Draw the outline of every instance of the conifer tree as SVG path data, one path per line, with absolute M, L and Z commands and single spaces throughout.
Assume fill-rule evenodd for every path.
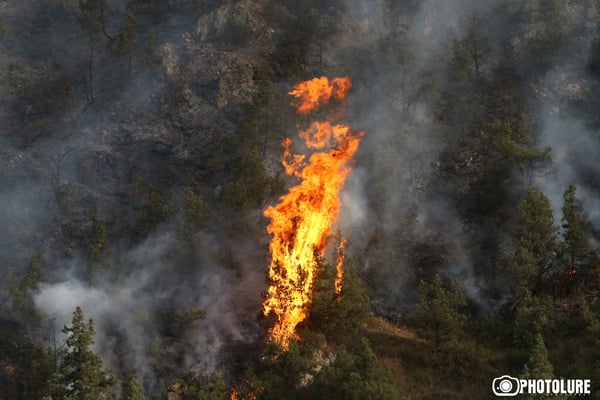
M 44 272 L 45 268 L 45 261 L 43 255 L 40 253 L 36 253 L 31 257 L 26 274 L 17 285 L 11 287 L 10 292 L 13 308 L 14 311 L 24 318 L 36 318 L 36 313 L 31 294 L 41 283 L 45 282 L 45 276 Z
M 417 332 L 422 337 L 433 341 L 436 352 L 439 356 L 440 351 L 449 344 L 454 343 L 464 335 L 463 326 L 466 320 L 466 316 L 459 309 L 467 304 L 464 295 L 456 281 L 452 282 L 449 288 L 445 288 L 440 276 L 436 275 L 431 283 L 422 282 L 419 286 L 422 298 L 416 309 Z
M 516 288 L 515 293 L 519 299 L 528 291 L 535 295 L 542 287 L 545 279 L 555 264 L 558 246 L 557 237 L 558 229 L 554 224 L 552 210 L 548 198 L 542 193 L 532 187 L 518 208 L 517 227 L 513 233 L 512 239 L 514 251 L 503 254 L 500 263 L 516 278 Z
M 561 222 L 563 243 L 562 250 L 562 268 L 559 272 L 561 275 L 566 273 L 573 278 L 586 275 L 597 260 L 597 255 L 590 245 L 589 237 L 586 232 L 588 228 L 589 222 L 583 210 L 581 203 L 576 197 L 576 189 L 574 185 L 570 185 L 563 195 L 564 203 L 562 208 L 563 216 Z
M 59 374 L 58 378 L 60 395 L 56 398 L 67 400 L 101 400 L 113 398 L 113 387 L 116 382 L 111 373 L 103 369 L 101 358 L 90 349 L 94 342 L 95 330 L 93 320 L 89 319 L 87 323 L 82 310 L 78 305 L 74 312 L 71 326 L 66 326 L 61 330 L 67 337 L 65 344 L 65 348 L 60 351 L 62 362 L 59 368 Z
M 129 380 L 123 394 L 123 400 L 146 400 L 143 390 L 136 377 L 132 376 Z
M 554 368 L 549 359 L 548 351 L 545 345 L 544 340 L 542 335 L 538 333 L 535 338 L 533 345 L 530 351 L 530 358 L 526 365 L 524 366 L 523 379 L 554 379 Z M 529 395 L 527 394 L 522 397 L 529 400 L 537 399 L 548 400 L 562 400 L 564 397 L 552 394 L 547 394 L 543 395 L 537 394 Z
M 513 332 L 515 342 L 519 345 L 525 345 L 532 348 L 536 340 L 537 335 L 541 334 L 546 327 L 551 324 L 552 310 L 552 303 L 547 299 L 534 296 L 527 290 L 516 308 Z

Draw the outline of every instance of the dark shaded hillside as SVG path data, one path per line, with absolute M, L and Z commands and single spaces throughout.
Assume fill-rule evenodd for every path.
M 587 0 L 413 1 L 80 0 L 0 1 L 0 265 L 4 278 L 0 284 L 0 399 L 118 398 L 187 400 L 229 398 L 233 390 L 246 399 L 490 398 L 491 379 L 502 375 L 591 379 L 596 399 L 600 380 L 598 345 L 600 279 L 598 181 L 600 62 L 600 2 Z M 293 137 L 309 118 L 295 113 L 288 93 L 297 82 L 319 76 L 348 76 L 353 84 L 341 119 L 366 132 L 343 193 L 339 227 L 346 240 L 347 289 L 340 298 L 332 295 L 334 248 L 319 263 L 312 310 L 288 353 L 266 339 L 273 320 L 262 317 L 262 303 L 268 285 L 269 241 L 263 211 L 297 181 L 280 167 L 283 137 Z

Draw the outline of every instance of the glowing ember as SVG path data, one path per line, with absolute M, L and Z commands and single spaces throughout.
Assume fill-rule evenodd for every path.
M 263 393 L 265 389 L 259 388 L 253 388 L 251 384 L 248 384 L 247 389 L 254 389 L 255 391 L 251 390 L 244 394 L 241 387 L 233 387 L 230 396 L 230 400 L 257 400 Z
M 265 209 L 264 215 L 272 220 L 267 230 L 272 236 L 270 247 L 272 259 L 269 270 L 270 286 L 263 306 L 265 315 L 274 314 L 277 320 L 270 333 L 271 339 L 287 350 L 290 339 L 296 337 L 295 327 L 306 318 L 311 299 L 312 289 L 315 273 L 316 257 L 323 255 L 331 227 L 337 218 L 340 207 L 340 194 L 347 176 L 351 171 L 350 165 L 365 131 L 353 131 L 347 126 L 324 121 L 312 123 L 308 129 L 301 131 L 300 135 L 309 149 L 322 150 L 312 153 L 306 163 L 306 156 L 293 154 L 291 149 L 292 139 L 285 139 L 282 163 L 287 174 L 299 178 L 301 183 L 289 189 L 288 193 L 280 198 L 279 205 Z M 330 99 L 343 100 L 351 86 L 349 78 L 335 78 L 330 81 L 324 76 L 300 83 L 289 94 L 298 99 L 292 103 L 299 113 L 306 114 L 327 103 Z M 341 290 L 343 251 L 341 249 L 335 290 Z

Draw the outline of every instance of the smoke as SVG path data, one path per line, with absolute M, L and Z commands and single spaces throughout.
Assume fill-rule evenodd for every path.
M 357 259 L 369 289 L 375 310 L 394 318 L 409 313 L 417 300 L 416 287 L 420 276 L 437 273 L 459 280 L 468 298 L 486 313 L 491 307 L 483 294 L 484 287 L 473 266 L 470 244 L 474 231 L 461 219 L 452 200 L 438 187 L 436 169 L 446 145 L 442 128 L 437 118 L 436 102 L 440 88 L 447 80 L 450 57 L 448 50 L 454 39 L 459 40 L 466 34 L 465 27 L 475 14 L 483 18 L 502 5 L 498 1 L 481 2 L 459 1 L 428 1 L 415 4 L 378 1 L 346 2 L 349 12 L 340 29 L 343 33 L 330 40 L 325 58 L 332 65 L 348 66 L 357 64 L 357 55 L 361 55 L 360 66 L 350 69 L 353 87 L 350 93 L 347 117 L 354 128 L 366 130 L 353 173 L 349 176 L 342 198 L 343 205 L 339 219 L 343 233 L 350 238 L 346 256 Z M 440 259 L 419 267 L 430 256 L 429 252 L 442 253 Z M 386 48 L 391 40 L 405 46 Z M 494 26 L 487 26 L 482 31 L 493 31 Z M 492 38 L 492 45 L 501 40 Z
M 600 227 L 600 204 L 598 200 L 598 178 L 600 169 L 595 161 L 595 156 L 600 149 L 600 140 L 597 134 L 598 121 L 586 109 L 594 99 L 593 92 L 598 89 L 598 84 L 582 66 L 586 66 L 587 52 L 581 48 L 571 53 L 571 59 L 559 65 L 545 77 L 542 84 L 545 96 L 540 96 L 538 103 L 539 107 L 538 117 L 540 122 L 539 144 L 543 146 L 551 147 L 553 164 L 551 170 L 537 177 L 536 183 L 545 194 L 550 198 L 554 213 L 555 221 L 559 221 L 562 217 L 563 194 L 571 183 L 577 187 L 577 194 L 596 232 Z
M 202 371 L 218 370 L 221 346 L 234 340 L 256 340 L 262 331 L 255 325 L 266 277 L 266 235 L 258 240 L 259 216 L 248 217 L 258 230 L 236 232 L 235 221 L 195 234 L 193 255 L 182 266 L 174 216 L 137 245 L 130 238 L 120 241 L 139 217 L 141 199 L 130 191 L 142 184 L 179 190 L 197 173 L 203 175 L 213 144 L 235 128 L 236 105 L 251 89 L 246 58 L 233 56 L 210 42 L 220 34 L 231 11 L 225 8 L 201 9 L 164 17 L 162 12 L 138 12 L 139 42 L 132 73 L 126 69 L 127 59 L 112 57 L 108 39 L 94 49 L 94 103 L 85 101 L 89 44 L 81 30 L 77 8 L 70 3 L 29 1 L 0 10 L 5 26 L 27 26 L 21 32 L 11 28 L 0 44 L 0 65 L 5 96 L 0 101 L 1 154 L 0 163 L 0 255 L 11 279 L 1 285 L 11 285 L 24 275 L 29 257 L 38 250 L 45 255 L 49 282 L 41 286 L 34 299 L 38 310 L 53 321 L 57 331 L 70 322 L 76 305 L 97 322 L 96 348 L 109 366 L 135 369 L 148 389 L 157 378 L 153 366 L 165 348 L 165 331 L 180 326 L 165 317 L 176 310 L 203 309 L 207 315 L 176 333 L 193 346 L 185 352 L 185 366 Z M 450 141 L 459 135 L 439 119 L 443 92 L 452 82 L 450 71 L 452 41 L 463 39 L 473 19 L 492 49 L 486 71 L 510 56 L 519 60 L 529 50 L 519 45 L 530 32 L 526 23 L 510 20 L 518 7 L 534 7 L 537 2 L 504 0 L 346 1 L 344 10 L 332 16 L 339 30 L 314 48 L 322 46 L 324 67 L 330 75 L 350 75 L 352 82 L 346 118 L 353 128 L 366 130 L 352 173 L 347 179 L 339 222 L 343 235 L 349 239 L 346 254 L 361 269 L 376 311 L 397 318 L 409 313 L 417 300 L 416 278 L 437 273 L 459 280 L 468 298 L 486 312 L 489 308 L 472 244 L 483 230 L 496 230 L 496 225 L 482 227 L 465 220 L 437 172 Z M 597 105 L 598 82 L 582 67 L 588 64 L 590 42 L 583 39 L 574 45 L 559 48 L 546 70 L 519 63 L 527 105 L 538 123 L 536 146 L 552 146 L 553 170 L 537 175 L 535 182 L 551 199 L 557 222 L 561 218 L 562 192 L 573 182 L 596 230 L 600 231 L 599 173 L 595 157 L 599 149 Z M 108 223 L 114 250 L 113 271 L 97 273 L 91 281 L 81 272 L 90 268 L 81 249 L 87 247 L 90 209 L 97 208 L 99 219 Z M 60 121 L 49 121 L 47 105 L 35 103 L 46 80 L 51 91 L 61 91 L 63 82 L 72 82 L 72 98 L 61 108 Z M 109 2 L 106 30 L 116 37 L 127 13 L 124 1 Z M 136 58 L 151 35 L 159 65 L 145 65 Z M 564 13 L 568 26 L 587 27 L 594 16 L 568 9 Z M 237 95 L 219 99 L 227 91 Z M 400 45 L 388 49 L 389 41 Z
M 590 179 L 599 173 L 598 166 L 593 162 L 594 156 L 600 148 L 597 136 L 592 130 L 585 127 L 582 121 L 568 115 L 564 115 L 554 107 L 547 107 L 541 113 L 543 124 L 541 130 L 540 145 L 552 147 L 553 168 L 542 176 L 537 178 L 537 183 L 542 191 L 550 198 L 556 221 L 560 221 L 562 214 L 561 209 L 563 201 L 563 194 L 571 183 L 577 186 L 577 195 L 582 201 L 584 208 L 590 212 L 591 221 L 598 227 L 598 202 L 594 187 L 590 187 Z
M 238 104 L 248 99 L 254 66 L 230 53 L 210 49 L 197 31 L 205 24 L 224 26 L 233 6 L 197 7 L 195 2 L 178 2 L 178 10 L 163 2 L 157 8 L 128 9 L 125 1 L 108 1 L 105 14 L 108 39 L 100 32 L 92 45 L 82 29 L 77 2 L 50 1 L 29 1 L 0 8 L 1 25 L 7 29 L 6 37 L 0 40 L 0 66 L 4 96 L 0 101 L 1 156 L 0 161 L 0 256 L 6 277 L 0 289 L 5 294 L 25 276 L 31 256 L 39 252 L 45 259 L 45 281 L 32 296 L 36 309 L 61 341 L 60 329 L 71 322 L 75 306 L 81 306 L 86 317 L 95 320 L 96 332 L 94 350 L 101 355 L 105 365 L 119 373 L 134 371 L 155 399 L 182 369 L 208 373 L 222 370 L 220 356 L 223 346 L 232 342 L 258 340 L 265 331 L 256 326 L 261 307 L 261 292 L 266 286 L 266 242 L 247 230 L 244 236 L 231 227 L 236 223 L 261 227 L 259 214 L 253 213 L 242 222 L 224 212 L 218 217 L 228 219 L 194 233 L 185 244 L 179 234 L 183 216 L 181 194 L 194 178 L 205 172 L 208 157 L 216 144 L 235 129 L 239 116 Z M 135 238 L 132 233 L 142 215 L 147 187 L 165 191 L 164 203 L 174 211 L 166 220 Z M 95 244 L 93 217 L 105 226 L 112 253 L 110 268 L 95 266 L 86 253 Z M 137 17 L 137 40 L 130 70 L 127 57 L 113 54 L 128 11 Z M 219 80 L 227 80 L 227 93 L 219 93 Z M 2 312 L 10 312 L 11 302 L 2 300 Z M 205 311 L 202 319 L 193 317 L 197 310 Z M 209 201 L 219 194 L 201 193 Z M 218 103 L 226 94 L 228 102 Z
M 55 268 L 54 283 L 43 284 L 34 298 L 36 308 L 45 316 L 53 321 L 55 331 L 71 324 L 72 314 L 77 306 L 81 307 L 86 317 L 95 320 L 96 332 L 94 350 L 101 354 L 106 366 L 113 369 L 124 366 L 135 371 L 146 388 L 157 389 L 156 367 L 171 345 L 169 337 L 188 340 L 192 347 L 184 350 L 185 367 L 204 373 L 215 372 L 219 367 L 219 353 L 223 344 L 238 340 L 246 341 L 255 339 L 258 331 L 252 313 L 259 309 L 260 296 L 255 292 L 265 285 L 263 271 L 247 269 L 241 279 L 235 272 L 219 264 L 215 257 L 219 250 L 215 236 L 200 234 L 199 263 L 191 267 L 188 277 L 175 270 L 171 255 L 181 247 L 170 233 L 157 233 L 135 248 L 123 254 L 122 265 L 114 266 L 128 270 L 116 281 L 105 278 L 96 278 L 93 283 L 83 281 L 79 272 L 81 262 L 71 261 Z M 204 317 L 185 323 L 178 320 L 177 313 L 199 308 L 205 312 Z M 249 287 L 256 301 L 249 300 Z

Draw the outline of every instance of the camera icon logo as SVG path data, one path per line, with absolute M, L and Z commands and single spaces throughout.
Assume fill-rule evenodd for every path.
M 506 375 L 499 377 L 494 379 L 492 383 L 492 389 L 494 394 L 499 397 L 513 397 L 518 395 L 520 391 L 520 383 L 519 379 Z

